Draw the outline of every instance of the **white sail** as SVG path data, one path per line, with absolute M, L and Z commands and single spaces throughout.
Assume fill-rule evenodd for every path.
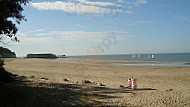
M 152 59 L 155 59 L 155 57 L 152 53 Z

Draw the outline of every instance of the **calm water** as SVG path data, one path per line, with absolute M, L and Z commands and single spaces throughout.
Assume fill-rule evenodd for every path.
M 97 60 L 106 60 L 121 61 L 148 61 L 163 62 L 190 62 L 190 53 L 177 53 L 175 54 L 154 54 L 155 59 L 152 59 L 152 54 L 139 54 L 141 55 L 137 54 L 136 54 L 134 58 L 134 55 L 130 54 L 116 55 L 98 55 L 94 56 L 96 55 L 88 56 L 67 56 L 67 59 L 83 59 L 92 60 L 90 59 Z M 133 59 L 132 57 L 133 55 Z
M 148 63 L 144 64 L 119 64 L 122 65 L 140 65 L 147 66 L 145 65 L 150 66 L 150 65 L 155 66 L 190 66 L 190 65 L 186 63 L 190 63 L 190 53 L 173 53 L 171 54 L 154 54 L 155 59 L 152 59 L 152 54 L 134 54 L 136 55 L 132 54 L 128 54 L 116 55 L 103 55 L 81 56 L 67 56 L 67 58 L 65 59 L 72 60 L 79 60 L 83 59 L 88 60 L 101 60 L 118 61 L 129 61 L 134 62 L 132 61 L 143 62 L 167 62 L 169 63 L 161 64 L 162 63 L 154 64 L 146 64 Z

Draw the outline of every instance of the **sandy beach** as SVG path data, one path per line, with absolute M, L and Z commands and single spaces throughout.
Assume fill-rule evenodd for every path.
M 29 94 L 31 92 L 34 97 L 28 99 L 33 99 L 44 100 L 43 106 L 47 105 L 62 106 L 66 105 L 71 106 L 87 106 L 85 105 L 94 106 L 127 106 L 136 107 L 140 106 L 145 107 L 158 107 L 156 106 L 165 107 L 190 107 L 190 67 L 160 66 L 133 66 L 111 65 L 112 61 L 98 61 L 72 60 L 47 59 L 5 59 L 5 66 L 6 70 L 14 74 L 18 74 L 19 76 L 23 77 L 25 81 L 21 84 L 27 89 Z M 137 79 L 137 89 L 135 90 L 127 89 L 127 79 L 132 76 Z M 36 100 L 30 101 L 32 102 L 27 102 L 28 106 L 36 105 L 40 104 L 35 102 Z M 33 92 L 33 88 L 37 89 L 41 88 L 41 91 Z M 42 93 L 41 97 L 34 93 Z M 84 79 L 85 80 L 89 80 L 90 83 L 85 83 Z M 20 85 L 14 85 L 20 90 Z M 50 91 L 57 90 L 55 94 Z M 44 90 L 48 90 L 48 92 L 44 92 Z

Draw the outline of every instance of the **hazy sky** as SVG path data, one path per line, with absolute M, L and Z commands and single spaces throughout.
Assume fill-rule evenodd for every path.
M 28 21 L 24 22 L 18 25 L 19 31 L 16 36 L 20 39 L 20 43 L 11 42 L 7 47 L 16 52 L 17 56 L 24 56 L 29 53 L 50 53 L 71 55 L 102 54 L 114 54 L 137 53 L 157 53 L 190 52 L 190 11 L 190 0 L 62 0 L 58 1 L 54 0 L 32 0 L 27 8 L 26 6 L 23 13 Z

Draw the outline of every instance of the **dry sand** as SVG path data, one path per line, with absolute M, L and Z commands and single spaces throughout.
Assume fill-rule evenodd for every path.
M 24 84 L 28 87 L 40 87 L 50 89 L 55 89 L 59 90 L 55 96 L 53 95 L 49 98 L 53 98 L 55 100 L 48 99 L 47 94 L 51 94 L 46 92 L 46 96 L 40 96 L 41 100 L 48 100 L 50 106 L 50 103 L 54 103 L 54 106 L 61 106 L 65 105 L 84 106 L 88 105 L 91 106 L 132 106 L 153 107 L 157 106 L 164 107 L 190 107 L 190 67 L 173 67 L 141 66 L 131 66 L 111 65 L 109 64 L 114 62 L 104 61 L 85 61 L 49 59 L 5 59 L 5 66 L 6 70 L 14 74 L 17 74 L 21 76 L 27 76 L 26 80 L 31 81 Z M 125 88 L 127 85 L 127 78 L 132 76 L 137 79 L 137 90 L 133 90 Z M 86 84 L 82 83 L 83 80 L 88 80 L 93 83 Z M 69 99 L 65 99 L 65 97 L 60 97 L 60 94 L 65 95 Z M 100 82 L 101 83 L 106 86 L 100 86 Z M 68 79 L 70 81 L 65 81 L 64 79 Z M 121 88 L 120 85 L 126 86 Z M 47 104 L 47 102 L 42 104 Z M 67 91 L 64 90 L 67 89 Z

